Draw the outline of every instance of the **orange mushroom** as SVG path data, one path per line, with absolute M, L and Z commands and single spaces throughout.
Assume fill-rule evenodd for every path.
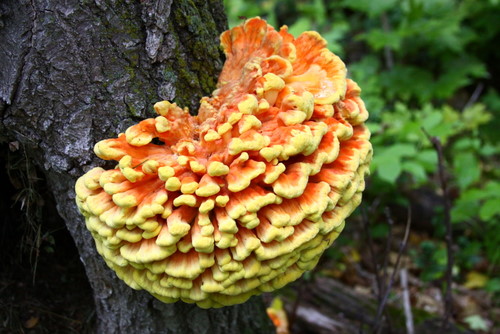
M 164 302 L 183 301 L 205 307 L 219 307 L 243 302 L 253 295 L 280 288 L 314 267 L 324 250 L 331 245 L 344 226 L 344 221 L 359 204 L 372 154 L 369 130 L 363 125 L 368 115 L 356 83 L 346 77 L 345 64 L 326 48 L 326 41 L 314 32 L 305 32 L 296 39 L 288 33 L 286 25 L 277 32 L 263 20 L 254 18 L 222 34 L 221 39 L 227 59 L 213 95 L 202 99 L 198 115 L 190 116 L 187 110 L 167 101 L 157 102 L 154 107 L 159 116 L 139 123 L 113 139 L 104 140 L 96 144 L 95 152 L 100 158 L 119 162 L 115 169 L 94 168 L 76 182 L 76 201 L 96 242 L 97 250 L 118 276 L 134 289 L 144 289 Z

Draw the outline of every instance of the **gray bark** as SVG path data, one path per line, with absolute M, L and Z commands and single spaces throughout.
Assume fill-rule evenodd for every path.
M 256 298 L 242 305 L 211 310 L 203 310 L 195 306 L 181 303 L 163 304 L 143 291 L 134 291 L 119 280 L 98 255 L 93 242 L 75 205 L 74 183 L 76 179 L 92 167 L 104 164 L 92 152 L 93 145 L 99 140 L 115 136 L 140 119 L 153 116 L 153 103 L 161 99 L 172 100 L 195 111 L 201 96 L 209 94 L 214 87 L 222 64 L 218 35 L 227 27 L 221 0 L 67 0 L 63 1 L 37 0 L 3 0 L 0 4 L 0 140 L 19 141 L 29 157 L 42 168 L 56 199 L 59 213 L 63 217 L 76 244 L 93 290 L 96 307 L 98 333 L 269 333 L 273 330 L 260 299 Z

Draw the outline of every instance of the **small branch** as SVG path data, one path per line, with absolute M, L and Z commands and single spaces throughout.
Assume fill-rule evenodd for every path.
M 462 111 L 466 110 L 468 108 L 476 102 L 480 96 L 483 90 L 484 86 L 484 84 L 483 83 L 479 83 L 462 109 Z
M 368 248 L 374 269 L 373 267 L 373 271 L 374 270 L 377 289 L 376 293 L 379 304 L 382 300 L 383 290 L 383 283 L 382 278 L 380 275 L 378 263 L 375 256 L 375 252 L 373 244 L 373 240 L 371 236 L 370 229 L 369 231 L 370 223 L 367 214 L 366 209 L 362 208 L 362 218 L 365 235 L 366 233 Z
M 374 327 L 374 332 L 379 333 L 381 329 L 381 321 L 380 321 L 386 305 L 388 297 L 394 283 L 395 276 L 398 270 L 401 258 L 404 251 L 406 247 L 410 231 L 411 223 L 411 209 L 408 210 L 408 216 L 405 229 L 405 233 L 398 250 L 398 253 L 394 269 L 391 275 L 390 280 L 384 292 L 384 295 L 381 302 L 378 307 L 376 319 Z
M 387 69 L 391 70 L 393 68 L 394 64 L 394 60 L 393 53 L 390 47 L 386 45 L 384 47 L 384 53 L 385 61 Z M 385 33 L 390 33 L 391 29 L 390 23 L 386 13 L 383 13 L 381 16 L 382 27 Z
M 406 268 L 402 268 L 400 272 L 400 280 L 403 293 L 403 305 L 404 309 L 405 321 L 407 332 L 407 334 L 414 334 L 414 325 L 412 312 L 410 299 L 410 295 L 408 287 L 408 273 Z
M 446 229 L 446 237 L 445 237 L 447 248 L 447 265 L 445 277 L 446 277 L 446 287 L 444 299 L 444 307 L 445 311 L 442 326 L 442 330 L 445 331 L 449 326 L 449 322 L 453 312 L 452 297 L 452 272 L 454 261 L 453 240 L 451 220 L 451 207 L 447 182 L 445 173 L 443 149 L 440 139 L 434 136 L 431 136 L 423 127 L 422 130 L 432 144 L 437 153 L 438 159 L 438 169 L 440 185 L 443 193 L 444 205 L 444 221 Z
M 386 247 L 384 251 L 384 258 L 383 256 L 384 261 L 382 266 L 383 272 L 383 280 L 384 284 L 386 284 L 388 275 L 387 274 L 387 269 L 389 264 L 390 252 L 392 243 L 393 235 L 393 230 L 394 222 L 391 215 L 390 209 L 387 206 L 384 211 L 389 227 L 389 231 L 386 243 Z M 383 294 L 386 292 L 384 291 L 381 293 Z

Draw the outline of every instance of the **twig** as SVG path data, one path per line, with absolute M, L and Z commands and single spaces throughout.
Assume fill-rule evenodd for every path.
M 373 240 L 369 228 L 370 224 L 367 215 L 366 210 L 363 206 L 362 211 L 362 218 L 365 235 L 367 236 L 367 242 L 371 260 L 374 267 L 373 269 L 375 274 L 375 278 L 377 287 L 377 299 L 380 304 L 382 299 L 383 289 L 382 279 L 380 275 L 378 264 L 377 259 L 376 261 L 375 253 L 373 245 Z
M 406 268 L 402 268 L 400 271 L 400 279 L 401 285 L 403 292 L 403 304 L 405 317 L 405 321 L 407 332 L 407 334 L 414 334 L 414 325 L 412 312 L 410 299 L 410 295 L 408 287 L 408 274 Z
M 388 297 L 393 285 L 396 273 L 399 267 L 400 261 L 406 247 L 410 231 L 411 223 L 411 209 L 409 208 L 408 212 L 408 216 L 405 229 L 405 233 L 403 238 L 400 244 L 396 261 L 393 272 L 392 272 L 390 280 L 385 290 L 385 292 L 381 302 L 380 301 L 379 306 L 377 312 L 376 321 L 374 327 L 374 332 L 379 333 L 381 329 L 381 321 L 380 321 L 386 305 Z
M 384 255 L 383 259 L 384 259 L 382 267 L 383 271 L 383 279 L 384 285 L 387 281 L 387 270 L 389 262 L 391 245 L 392 245 L 393 233 L 394 235 L 393 230 L 394 222 L 391 215 L 390 209 L 387 206 L 384 211 L 389 227 L 389 231 L 386 242 L 386 247 L 384 251 Z M 381 293 L 383 294 L 386 292 L 384 291 Z
M 388 289 L 390 290 L 388 283 L 388 274 L 387 270 L 389 266 L 389 263 L 391 247 L 394 234 L 393 230 L 394 222 L 391 215 L 390 209 L 387 206 L 384 211 L 386 216 L 389 227 L 388 235 L 386 241 L 386 245 L 384 250 L 382 268 L 381 266 L 382 271 L 381 288 L 379 302 L 379 306 L 380 306 L 386 293 Z M 375 323 L 376 325 L 379 321 L 381 324 L 383 315 L 387 315 L 384 308 L 384 311 L 376 318 Z M 388 328 L 389 333 L 392 332 L 391 328 L 390 317 L 386 317 Z M 380 325 L 379 332 L 382 328 Z
M 483 91 L 484 85 L 483 83 L 479 83 L 462 109 L 462 111 L 466 110 L 468 108 L 477 101 Z
M 447 181 L 445 175 L 444 158 L 442 145 L 440 139 L 434 136 L 431 136 L 423 127 L 422 130 L 432 144 L 437 153 L 438 159 L 438 169 L 440 185 L 443 193 L 444 207 L 444 221 L 446 228 L 446 236 L 445 238 L 447 246 L 447 264 L 445 278 L 446 276 L 446 287 L 444 299 L 444 307 L 445 311 L 442 326 L 442 330 L 445 331 L 449 326 L 449 322 L 453 312 L 452 297 L 452 270 L 454 262 L 453 241 L 451 218 L 451 206 L 449 197 Z
M 393 54 L 391 49 L 388 45 L 384 45 L 384 55 L 387 69 L 391 70 L 393 68 L 394 64 L 394 59 Z M 390 33 L 391 29 L 390 23 L 386 13 L 383 13 L 381 16 L 382 27 L 385 33 L 388 34 Z

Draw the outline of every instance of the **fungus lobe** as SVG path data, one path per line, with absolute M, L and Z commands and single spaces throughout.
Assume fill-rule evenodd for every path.
M 364 123 L 368 116 L 357 84 L 346 77 L 346 68 L 343 62 L 326 48 L 326 41 L 316 32 L 305 32 L 295 39 L 284 26 L 277 32 L 263 20 L 254 18 L 220 35 L 226 61 L 217 86 L 211 97 L 204 97 L 197 116 L 190 116 L 187 110 L 167 101 L 157 102 L 154 107 L 159 117 L 143 120 L 115 138 L 96 143 L 95 152 L 101 159 L 118 161 L 116 169 L 93 168 L 76 182 L 76 202 L 96 243 L 97 250 L 118 276 L 134 289 L 145 289 L 163 302 L 182 300 L 205 308 L 225 306 L 243 302 L 253 295 L 280 288 L 314 267 L 324 250 L 331 245 L 343 228 L 345 220 L 359 204 L 372 154 L 369 132 Z

